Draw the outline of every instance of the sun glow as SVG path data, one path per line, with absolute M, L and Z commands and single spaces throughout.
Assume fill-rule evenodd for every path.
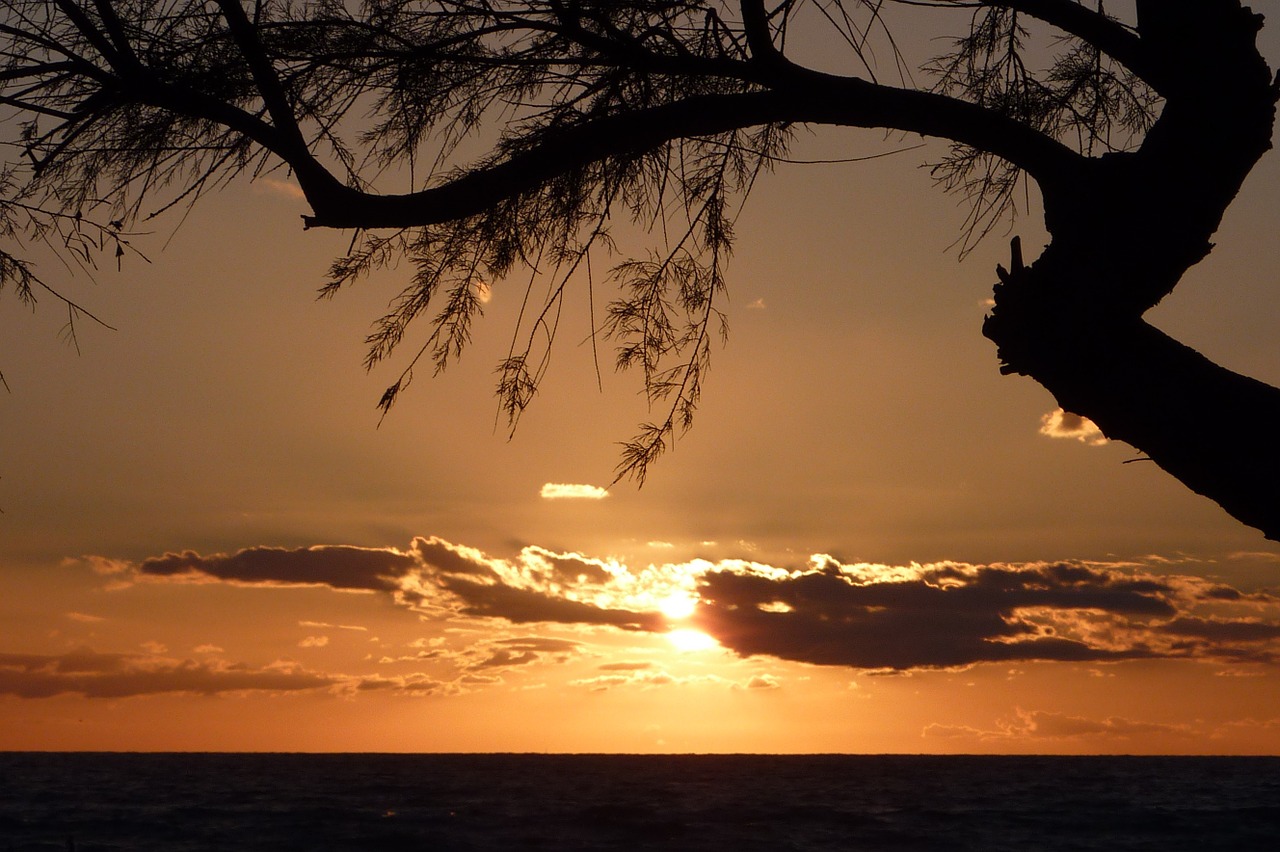
M 683 620 L 693 614 L 696 606 L 696 599 L 684 592 L 676 592 L 663 599 L 658 606 L 660 610 L 669 620 Z
M 709 635 L 697 630 L 684 628 L 671 631 L 666 635 L 669 642 L 679 651 L 686 652 L 708 650 L 719 646 L 718 641 Z

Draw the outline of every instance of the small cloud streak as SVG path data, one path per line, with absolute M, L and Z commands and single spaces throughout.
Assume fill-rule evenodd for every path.
M 714 685 L 734 687 L 739 685 L 731 681 L 715 675 L 701 675 L 675 676 L 662 669 L 646 668 L 627 672 L 612 673 L 594 677 L 574 680 L 569 682 L 569 686 L 582 687 L 592 692 L 603 692 L 623 687 L 637 688 L 647 690 L 669 686 Z
M 256 669 L 248 666 L 211 661 L 179 660 L 152 654 L 99 653 L 85 647 L 59 655 L 19 654 L 0 654 L 0 694 L 26 698 L 44 698 L 62 694 L 78 694 L 88 698 L 120 698 L 169 693 L 186 693 L 206 695 L 251 691 L 291 692 L 328 688 L 337 685 L 341 678 L 310 672 L 295 665 L 282 664 Z
M 515 638 L 501 639 L 488 644 L 487 656 L 467 666 L 469 671 L 484 669 L 502 669 L 546 662 L 562 663 L 581 653 L 581 643 L 570 640 L 533 636 Z
M 607 489 L 585 484 L 555 483 L 546 483 L 541 487 L 540 496 L 544 499 L 578 499 L 601 500 L 608 496 Z
M 263 176 L 254 181 L 254 185 L 267 193 L 281 196 L 292 199 L 305 200 L 305 194 L 299 185 L 293 182 L 268 176 Z
M 982 729 L 961 725 L 929 724 L 922 732 L 923 737 L 976 740 L 986 742 L 1018 740 L 1095 741 L 1112 741 L 1127 742 L 1137 738 L 1151 736 L 1186 738 L 1200 735 L 1191 726 L 1137 721 L 1115 716 L 1098 719 L 1040 710 L 1028 711 L 1018 708 L 1013 718 L 997 720 L 995 729 Z
M 1042 416 L 1039 433 L 1051 438 L 1064 439 L 1074 439 L 1092 446 L 1103 446 L 1109 441 L 1092 421 L 1080 415 L 1057 408 Z

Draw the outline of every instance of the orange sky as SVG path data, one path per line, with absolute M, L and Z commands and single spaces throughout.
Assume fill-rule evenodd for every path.
M 864 163 L 779 167 L 746 206 L 731 267 L 730 343 L 717 352 L 695 430 L 653 469 L 645 488 L 546 490 L 548 484 L 607 487 L 618 448 L 646 415 L 637 377 L 611 373 L 612 352 L 602 345 L 603 388 L 597 390 L 585 288 L 567 306 L 552 372 L 512 441 L 494 424 L 493 365 L 506 353 L 524 282 L 496 285 L 472 350 L 441 378 L 419 377 L 380 428 L 373 405 L 404 361 L 363 374 L 361 338 L 409 272 L 396 268 L 320 304 L 312 296 L 347 236 L 298 228 L 305 206 L 283 179 L 233 187 L 137 242 L 153 261 L 59 280 L 117 330 L 79 324 L 80 355 L 58 338 L 64 317 L 48 299 L 33 316 L 6 293 L 0 297 L 0 366 L 13 392 L 0 395 L 0 749 L 127 749 L 1280 753 L 1280 546 L 1241 526 L 1123 446 L 1043 434 L 1053 399 L 1030 380 L 1002 376 L 979 324 L 1007 239 L 998 233 L 960 264 L 951 249 L 965 210 L 933 189 L 915 151 Z M 1274 326 L 1280 306 L 1280 157 L 1266 156 L 1228 216 L 1215 250 L 1151 316 L 1156 324 L 1233 369 L 1280 384 Z M 800 137 L 796 158 L 869 155 L 917 141 L 823 131 Z M 1030 252 L 1044 241 L 1034 212 L 1014 225 Z M 1280 62 L 1280 23 L 1264 31 L 1264 54 Z

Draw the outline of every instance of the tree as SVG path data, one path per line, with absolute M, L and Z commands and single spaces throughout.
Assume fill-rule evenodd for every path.
M 881 128 L 951 141 L 933 172 L 944 188 L 966 193 L 973 204 L 963 246 L 982 236 L 1012 208 L 1024 178 L 1038 184 L 1051 244 L 1027 264 L 1016 237 L 982 332 L 996 344 L 1002 372 L 1030 376 L 1109 437 L 1130 443 L 1191 489 L 1216 501 L 1238 519 L 1279 540 L 1280 390 L 1221 368 L 1142 319 L 1212 247 L 1210 239 L 1250 170 L 1270 146 L 1279 86 L 1255 44 L 1263 19 L 1235 0 L 1134 0 L 1129 21 L 1110 15 L 1102 0 L 372 0 L 359 4 L 327 0 L 3 0 L 0 102 L 19 128 L 4 172 L 0 227 L 10 236 L 35 228 L 82 252 L 103 245 L 125 254 L 129 228 L 140 219 L 190 203 L 234 177 L 287 168 L 312 207 L 304 227 L 353 229 L 352 250 L 333 264 L 327 293 L 403 255 L 415 263 L 414 279 L 368 339 L 370 366 L 393 353 L 413 321 L 427 314 L 425 341 L 379 404 L 389 410 L 423 357 L 439 370 L 462 351 L 481 306 L 477 285 L 528 267 L 549 272 L 557 283 L 499 368 L 498 396 L 513 426 L 533 396 L 547 363 L 557 312 L 571 279 L 591 281 L 591 254 L 612 247 L 610 225 L 624 215 L 654 233 L 659 251 L 614 265 L 608 281 L 619 290 L 600 329 L 617 341 L 617 364 L 641 369 L 649 396 L 664 413 L 626 446 L 618 475 L 638 477 L 693 420 L 720 314 L 735 211 L 758 177 L 783 157 L 795 129 L 809 124 Z M 959 28 L 949 51 L 921 68 L 907 68 L 894 40 L 894 29 L 925 21 Z M 829 72 L 806 60 L 804 29 L 818 24 L 843 40 L 851 73 Z M 41 283 L 23 258 L 0 254 L 0 280 L 30 297 Z

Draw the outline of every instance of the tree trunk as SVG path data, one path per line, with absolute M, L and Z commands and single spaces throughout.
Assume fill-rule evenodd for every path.
M 1280 541 L 1280 390 L 1222 368 L 1146 323 L 1141 316 L 1174 288 L 1186 270 L 1210 252 L 1212 235 L 1248 173 L 1271 144 L 1277 89 L 1253 41 L 1262 21 L 1234 0 L 1140 2 L 1139 32 L 1172 79 L 1164 111 L 1138 152 L 1106 155 L 1072 174 L 1041 181 L 1051 244 L 1034 264 L 1023 268 L 1016 245 L 1012 270 L 1000 270 L 993 311 L 982 330 L 997 345 L 1003 372 L 1029 375 L 1049 390 L 1062 408 L 1093 420 L 1107 437 L 1130 443 L 1191 489 L 1216 501 L 1237 519 Z
M 1280 541 L 1280 390 L 1227 370 L 1136 317 L 1113 316 L 1073 302 L 1065 304 L 1049 296 L 1066 263 L 1049 251 L 1034 265 L 1008 273 L 996 289 L 996 307 L 984 326 L 984 333 L 998 344 L 1004 371 L 1030 375 L 1050 391 L 1063 409 L 1089 417 L 1107 437 L 1130 443 L 1195 492 L 1213 499 L 1238 520 L 1262 530 L 1267 538 Z M 1110 276 L 1098 275 L 1094 284 Z

